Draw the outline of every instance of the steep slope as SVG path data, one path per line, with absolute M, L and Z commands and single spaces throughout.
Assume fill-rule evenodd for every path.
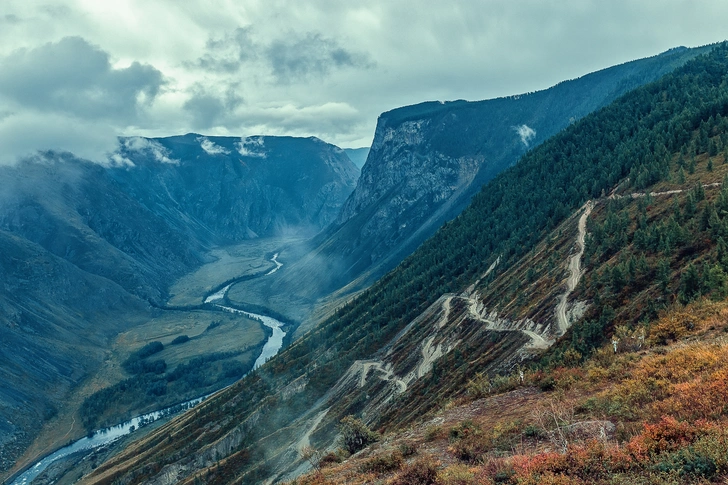
M 0 295 L 0 378 L 4 384 L 0 387 L 0 410 L 2 414 L 0 440 L 0 470 L 8 469 L 38 431 L 43 422 L 54 417 L 70 392 L 82 380 L 97 370 L 112 339 L 120 331 L 149 317 L 151 310 L 147 304 L 108 280 L 88 273 L 35 244 L 0 230 L 0 280 L 3 286 Z
M 626 182 L 613 194 L 592 200 L 579 217 L 577 237 L 573 239 L 574 217 L 558 227 L 531 252 L 489 284 L 473 286 L 469 291 L 481 290 L 477 305 L 504 321 L 518 317 L 546 321 L 544 309 L 561 322 L 560 308 L 565 300 L 571 326 L 565 339 L 535 362 L 494 377 L 479 373 L 464 385 L 468 392 L 454 392 L 456 403 L 421 419 L 411 399 L 406 412 L 395 410 L 389 412 L 408 427 L 388 434 L 382 443 L 337 465 L 343 457 L 331 455 L 319 462 L 325 468 L 296 483 L 367 483 L 390 480 L 400 484 L 415 473 L 430 473 L 444 483 L 610 483 L 715 483 L 728 477 L 725 398 L 726 346 L 725 341 L 728 287 L 725 235 L 728 221 L 724 213 L 728 197 L 728 154 L 716 149 L 728 139 L 728 125 L 722 115 L 704 120 L 671 158 L 666 178 L 640 192 Z M 574 299 L 555 299 L 553 286 L 570 293 L 572 277 L 582 274 L 573 292 Z M 388 422 L 381 429 L 398 429 L 397 422 Z M 519 297 L 508 297 L 514 281 Z M 554 270 L 548 259 L 559 256 Z M 584 265 L 576 272 L 576 257 Z M 578 237 L 586 233 L 585 248 Z M 562 283 L 565 268 L 569 277 Z M 447 383 L 454 377 L 445 373 Z
M 579 266 L 570 262 L 583 250 L 579 242 L 589 227 L 582 222 L 601 213 L 608 194 L 619 185 L 615 200 L 639 201 L 645 189 L 674 176 L 680 181 L 680 152 L 700 154 L 707 148 L 712 169 L 724 157 L 715 154 L 727 136 L 728 96 L 728 45 L 722 45 L 655 82 L 625 95 L 609 106 L 581 120 L 524 156 L 521 161 L 488 184 L 461 215 L 447 224 L 396 269 L 245 380 L 115 456 L 84 478 L 84 483 L 192 483 L 199 478 L 211 483 L 248 483 L 279 479 L 302 470 L 293 462 L 302 443 L 321 449 L 334 445 L 338 420 L 348 414 L 360 415 L 371 427 L 402 428 L 464 391 L 482 373 L 505 372 L 561 335 L 557 307 L 566 299 L 567 337 L 559 340 L 543 358 L 547 361 L 578 360 L 601 344 L 614 321 L 632 324 L 650 316 L 640 304 L 626 306 L 618 321 L 607 309 L 628 295 L 620 278 L 603 301 L 568 284 L 586 281 L 572 276 Z M 686 246 L 668 266 L 667 287 L 692 299 L 725 286 L 725 277 L 712 268 L 688 270 L 692 258 L 720 253 L 721 242 L 710 244 L 700 237 Z M 657 217 L 651 235 L 639 236 L 672 249 L 688 229 Z M 703 231 L 718 230 L 721 217 L 707 207 Z M 701 189 L 684 201 L 685 208 L 702 209 L 696 199 Z M 584 259 L 592 258 L 591 240 L 585 237 Z M 528 267 L 537 261 L 546 270 L 531 275 Z M 641 301 L 650 301 L 655 285 L 649 286 Z M 524 287 L 531 293 L 532 300 L 518 298 Z M 513 271 L 523 271 L 525 278 L 515 278 Z M 630 267 L 629 259 L 617 273 Z
M 263 291 L 240 291 L 247 299 L 260 298 L 261 305 L 276 299 L 275 295 L 293 295 L 302 305 L 311 307 L 317 298 L 346 286 L 337 297 L 364 288 L 400 262 L 443 224 L 460 213 L 485 183 L 514 163 L 527 151 L 574 122 L 636 87 L 654 80 L 710 48 L 677 48 L 654 57 L 631 62 L 586 75 L 539 92 L 478 102 L 430 102 L 396 109 L 379 116 L 373 143 L 356 189 L 347 200 L 335 222 L 314 240 L 308 254 L 293 264 Z

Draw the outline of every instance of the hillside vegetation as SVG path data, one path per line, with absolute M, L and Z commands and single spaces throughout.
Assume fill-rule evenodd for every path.
M 444 484 L 509 483 L 513 484 L 660 483 L 714 483 L 728 478 L 728 449 L 726 395 L 727 270 L 726 245 L 728 186 L 728 121 L 722 108 L 685 127 L 676 144 L 649 144 L 648 150 L 661 154 L 653 167 L 634 170 L 611 191 L 594 198 L 583 262 L 585 274 L 573 298 L 590 302 L 585 314 L 553 348 L 541 357 L 501 375 L 474 374 L 459 394 L 442 395 L 441 410 L 385 436 L 381 443 L 342 462 L 342 453 L 316 456 L 315 471 L 290 483 L 305 484 L 341 483 Z M 499 277 L 482 284 L 483 300 L 507 318 L 543 318 L 554 309 L 552 289 L 562 274 L 574 223 L 566 220 Z M 445 376 L 447 383 L 459 374 Z

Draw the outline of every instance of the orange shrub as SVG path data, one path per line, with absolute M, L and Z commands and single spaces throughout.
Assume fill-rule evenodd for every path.
M 642 433 L 631 440 L 627 445 L 627 449 L 634 457 L 637 461 L 646 461 L 652 455 L 668 451 L 674 451 L 678 449 L 689 445 L 694 441 L 699 431 L 694 425 L 686 422 L 681 422 L 671 416 L 663 416 L 659 422 L 654 424 L 645 424 Z

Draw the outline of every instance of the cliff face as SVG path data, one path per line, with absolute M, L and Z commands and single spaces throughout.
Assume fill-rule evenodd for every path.
M 358 247 L 362 248 L 367 242 L 371 245 L 370 256 L 372 264 L 387 256 L 390 250 L 416 232 L 432 218 L 440 207 L 447 206 L 450 199 L 472 183 L 485 158 L 479 153 L 453 157 L 439 151 L 431 143 L 431 132 L 438 129 L 438 120 L 426 119 L 408 121 L 392 126 L 386 116 L 382 116 L 379 121 L 368 160 L 363 169 L 357 188 L 344 205 L 335 223 L 341 225 L 366 212 L 367 216 L 358 219 L 361 238 Z M 356 245 L 347 252 L 352 253 L 358 249 Z

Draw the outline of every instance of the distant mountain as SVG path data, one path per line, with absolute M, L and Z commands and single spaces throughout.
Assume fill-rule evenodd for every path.
M 345 148 L 344 150 L 347 155 L 354 164 L 360 169 L 364 166 L 365 163 L 370 150 L 370 147 L 363 147 L 359 148 Z
M 313 137 L 307 138 L 255 136 L 243 139 L 230 137 L 205 137 L 189 133 L 188 135 L 154 139 L 123 139 L 120 157 L 133 161 L 136 167 L 110 170 L 111 175 L 117 183 L 150 210 L 186 228 L 197 226 L 201 233 L 209 232 L 216 243 L 256 237 L 271 236 L 291 231 L 314 234 L 334 220 L 343 202 L 355 186 L 359 172 L 341 149 Z
M 354 188 L 359 172 L 341 149 L 315 138 L 267 137 L 207 137 L 191 134 L 167 138 L 124 138 L 107 167 L 62 154 L 47 153 L 42 159 L 0 168 L 0 381 L 0 473 L 12 464 L 44 423 L 62 407 L 69 392 L 94 373 L 102 362 L 114 336 L 158 313 L 153 307 L 165 305 L 171 283 L 204 262 L 210 248 L 252 238 L 293 233 L 315 234 L 335 218 L 343 203 Z
M 318 298 L 339 290 L 341 296 L 365 288 L 400 262 L 443 224 L 459 214 L 483 185 L 503 170 L 514 164 L 519 157 L 551 136 L 588 114 L 608 104 L 622 94 L 656 79 L 713 47 L 691 49 L 679 47 L 653 57 L 633 61 L 560 83 L 543 91 L 484 101 L 427 102 L 386 112 L 379 117 L 373 143 L 356 188 L 347 200 L 335 221 L 313 240 L 308 253 L 259 291 L 260 304 L 269 304 L 279 296 L 287 301 L 300 301 L 304 308 L 313 308 Z

